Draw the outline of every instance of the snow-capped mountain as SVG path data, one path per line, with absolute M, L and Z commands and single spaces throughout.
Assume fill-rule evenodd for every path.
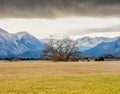
M 14 34 L 11 34 L 6 31 L 2 29 L 0 29 L 0 58 L 13 58 L 11 57 L 17 58 L 15 57 L 24 58 L 31 58 L 36 59 L 41 57 L 42 56 L 42 52 L 45 46 L 45 43 L 49 42 L 52 39 L 47 39 L 39 40 L 33 36 L 26 32 L 22 32 Z M 100 56 L 104 54 L 116 54 L 120 55 L 120 38 L 113 38 L 99 37 L 93 38 L 86 37 L 73 41 L 78 43 L 77 47 L 79 47 L 81 51 L 84 51 L 85 55 L 94 56 Z M 54 40 L 56 40 L 55 38 Z
M 0 39 L 1 37 L 0 41 L 8 40 L 6 41 L 8 41 L 12 39 L 13 35 L 8 33 L 8 32 L 0 28 Z
M 94 47 L 103 42 L 110 42 L 115 40 L 118 38 L 114 38 L 100 37 L 91 38 L 89 37 L 84 37 L 79 39 L 78 38 L 75 42 L 79 43 L 78 44 L 77 46 L 79 47 L 81 51 L 89 50 L 90 49 Z
M 42 43 L 37 39 L 33 36 L 26 32 L 22 32 L 15 34 L 15 36 L 17 40 L 15 42 L 18 44 L 22 44 L 26 47 L 28 48 L 26 49 L 33 51 L 40 50 L 44 49 L 42 48 L 43 44 L 44 43 Z
M 14 53 L 12 50 L 16 49 L 15 44 L 12 42 L 13 35 L 10 34 L 4 30 L 2 29 L 0 29 L 0 57 L 4 57 L 8 55 L 8 56 L 11 55 L 12 53 Z M 12 46 L 14 46 L 12 47 Z M 14 47 L 14 48 L 13 47 Z
M 85 55 L 97 57 L 101 56 L 105 54 L 115 54 L 119 56 L 120 56 L 120 38 L 118 38 L 118 39 L 112 42 L 103 42 L 95 47 L 91 49 L 84 52 L 85 54 Z
M 42 53 L 41 53 L 43 49 L 44 46 L 45 45 L 33 36 L 26 32 L 22 32 L 15 34 L 11 34 L 2 29 L 0 29 L 0 58 L 4 58 L 15 57 L 29 58 L 29 54 L 32 53 L 32 52 L 34 53 L 35 51 L 39 51 L 39 56 L 39 58 L 40 57 Z M 38 56 L 33 56 L 33 58 L 36 57 L 38 57 Z M 28 52 L 30 53 L 28 54 L 25 53 Z

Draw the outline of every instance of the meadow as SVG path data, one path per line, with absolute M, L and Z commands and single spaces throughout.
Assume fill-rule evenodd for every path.
M 120 94 L 120 61 L 114 61 L 96 62 L 62 62 L 42 61 L 20 61 L 16 62 L 0 61 L 0 94 Z

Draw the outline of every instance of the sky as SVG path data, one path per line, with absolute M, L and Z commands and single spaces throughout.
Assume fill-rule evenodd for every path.
M 49 38 L 47 37 L 53 36 L 57 38 L 64 37 L 70 37 L 76 39 L 80 37 L 88 36 L 93 37 L 99 37 L 103 36 L 108 37 L 115 37 L 120 35 L 120 0 L 0 0 L 0 28 L 2 28 L 6 30 L 11 33 L 14 33 L 21 32 L 25 31 L 31 34 L 40 39 L 45 38 Z

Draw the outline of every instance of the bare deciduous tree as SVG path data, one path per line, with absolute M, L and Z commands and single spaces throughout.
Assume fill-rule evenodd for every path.
M 57 40 L 51 39 L 46 45 L 44 52 L 44 57 L 46 57 L 54 60 L 55 61 L 67 61 L 74 57 L 76 54 L 80 53 L 80 52 L 77 47 L 77 42 L 74 42 L 68 38 L 64 38 L 66 39 Z

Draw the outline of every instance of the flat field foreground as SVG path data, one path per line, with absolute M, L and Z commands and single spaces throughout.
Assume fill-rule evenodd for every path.
M 120 61 L 115 61 L 97 62 L 54 62 L 56 63 L 49 61 L 26 61 L 10 62 L 0 61 L 0 94 L 120 94 Z

